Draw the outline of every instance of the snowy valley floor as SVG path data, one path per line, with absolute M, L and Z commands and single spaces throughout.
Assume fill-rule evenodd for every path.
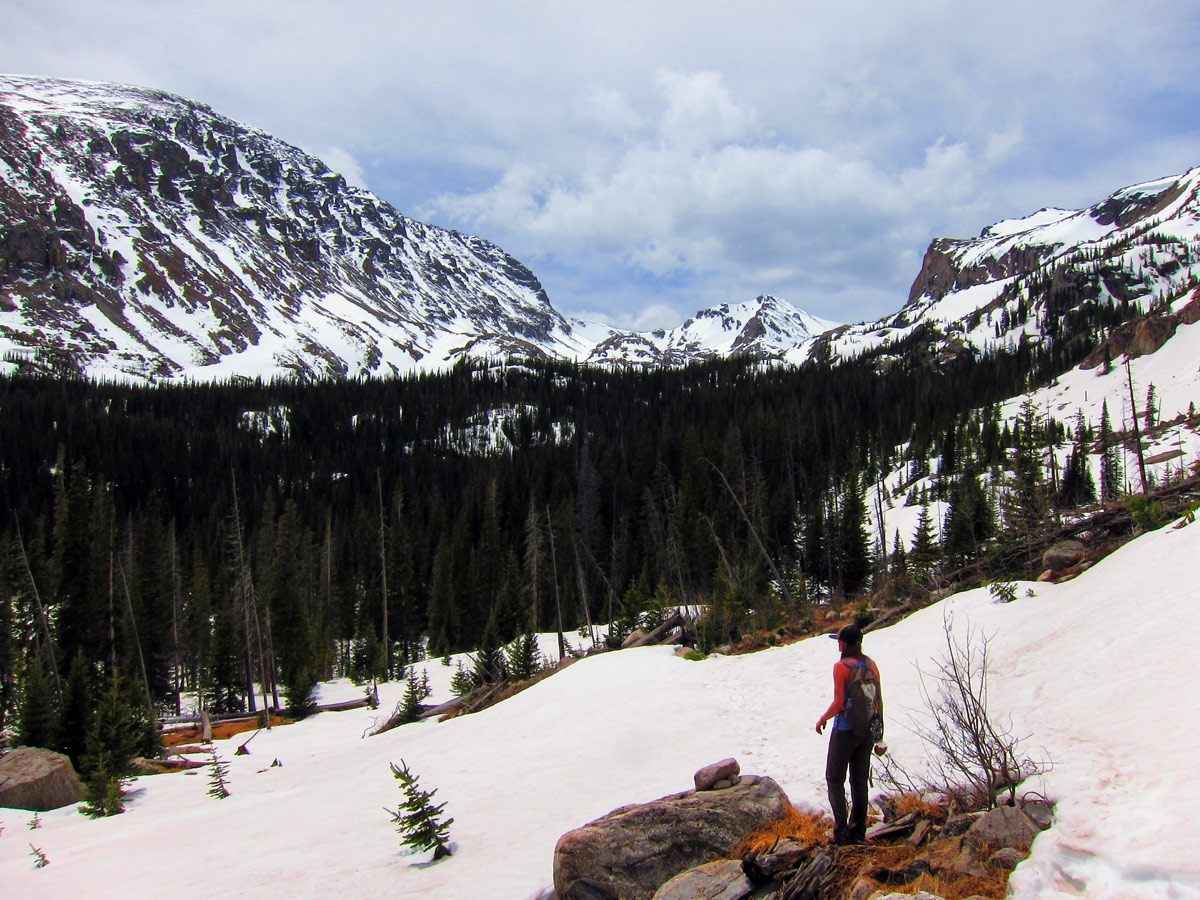
M 822 638 L 744 656 L 688 662 L 663 647 L 592 656 L 489 710 L 442 723 L 426 722 L 363 738 L 400 699 L 403 683 L 383 686 L 381 709 L 330 713 L 255 736 L 249 756 L 233 756 L 245 734 L 216 744 L 231 766 L 228 800 L 209 798 L 207 770 L 134 780 L 126 814 L 92 822 L 70 808 L 40 814 L 41 828 L 26 830 L 33 813 L 0 808 L 0 894 L 5 900 L 241 896 L 262 900 L 340 897 L 526 900 L 550 886 L 552 850 L 559 835 L 617 807 L 687 789 L 694 770 L 724 757 L 737 757 L 744 772 L 771 775 L 798 806 L 823 810 L 825 741 L 812 726 L 829 701 L 836 647 Z M 1143 535 L 1078 578 L 1062 585 L 1019 584 L 1015 603 L 996 603 L 985 589 L 957 595 L 889 628 L 869 633 L 863 648 L 881 665 L 888 714 L 888 744 L 902 760 L 913 765 L 923 751 L 903 724 L 920 705 L 918 670 L 943 654 L 943 616 L 991 636 L 991 708 L 1057 766 L 1030 788 L 1058 801 L 1058 819 L 1011 878 L 1016 898 L 1200 898 L 1200 858 L 1193 829 L 1200 791 L 1191 757 L 1200 735 L 1193 680 L 1200 658 L 1195 638 L 1200 586 L 1200 523 Z M 387 812 L 401 796 L 387 764 L 403 759 L 447 807 L 456 855 L 431 866 L 403 853 Z M 436 699 L 447 698 L 451 670 L 434 659 L 427 664 Z M 339 681 L 323 687 L 323 701 L 357 696 L 358 688 Z M 30 843 L 45 853 L 50 865 L 35 870 Z

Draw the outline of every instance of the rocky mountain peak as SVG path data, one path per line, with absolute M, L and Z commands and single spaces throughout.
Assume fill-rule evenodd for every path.
M 0 240 L 0 341 L 8 354 L 33 355 L 46 365 L 114 376 L 211 378 L 254 372 L 344 376 L 403 372 L 431 360 L 441 365 L 463 354 L 532 353 L 568 329 L 529 268 L 485 240 L 413 221 L 295 147 L 217 114 L 203 104 L 155 91 L 116 85 L 6 76 L 0 79 L 0 211 L 5 225 Z

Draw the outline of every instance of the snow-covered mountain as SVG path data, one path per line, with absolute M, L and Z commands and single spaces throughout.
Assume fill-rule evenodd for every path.
M 0 75 L 0 351 L 8 364 L 117 377 L 217 379 L 238 375 L 356 376 L 445 367 L 461 357 L 566 359 L 595 364 L 673 365 L 737 353 L 791 363 L 871 354 L 885 360 L 914 353 L 934 362 L 1065 335 L 1094 342 L 1121 323 L 1150 314 L 1149 340 L 1122 332 L 1108 355 L 1161 341 L 1163 334 L 1200 316 L 1193 294 L 1200 272 L 1200 170 L 1123 189 L 1095 206 L 1079 211 L 1050 209 L 990 226 L 976 239 L 935 239 L 902 309 L 880 320 L 839 327 L 772 297 L 706 309 L 673 331 L 633 332 L 560 316 L 532 272 L 493 243 L 414 221 L 296 148 L 176 95 L 119 85 Z
M 579 321 L 572 321 L 583 346 L 589 349 L 578 358 L 589 363 L 638 363 L 650 365 L 683 365 L 690 361 L 741 354 L 794 363 L 802 362 L 807 356 L 807 349 L 817 336 L 839 324 L 813 316 L 778 298 L 765 295 L 739 304 L 726 304 L 702 310 L 675 329 L 649 332 L 628 332 Z
M 356 376 L 444 367 L 462 356 L 555 358 L 610 363 L 676 364 L 733 351 L 780 356 L 828 325 L 772 298 L 703 313 L 676 331 L 640 334 L 563 319 L 529 269 L 489 241 L 413 221 L 293 146 L 219 115 L 205 105 L 158 91 L 108 84 L 3 75 L 0 84 L 0 349 L 9 363 L 122 378 L 207 380 L 238 375 Z
M 1184 174 L 1123 188 L 1098 204 L 1082 210 L 1043 209 L 1027 217 L 993 224 L 974 239 L 937 239 L 929 246 L 904 308 L 890 317 L 832 330 L 813 343 L 813 356 L 841 359 L 866 353 L 887 357 L 910 351 L 915 337 L 941 359 L 1051 338 L 1107 339 L 1112 359 L 1132 348 L 1138 354 L 1156 350 L 1179 326 L 1200 320 L 1197 286 L 1200 281 L 1200 168 Z M 1145 316 L 1154 319 L 1136 337 L 1134 324 L 1122 330 L 1115 327 Z M 1099 357 L 1084 362 L 1094 368 Z

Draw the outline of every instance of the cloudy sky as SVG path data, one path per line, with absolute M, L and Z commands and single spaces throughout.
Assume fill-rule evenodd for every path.
M 562 312 L 637 328 L 672 327 L 702 307 L 770 293 L 838 322 L 873 318 L 900 308 L 932 237 L 974 235 L 990 223 L 1048 206 L 1085 207 L 1123 186 L 1200 166 L 1200 4 L 1190 0 L 1005 0 L 846 0 L 766 2 L 531 0 L 341 0 L 214 0 L 181 4 L 133 0 L 0 0 L 0 71 L 127 82 L 177 92 L 301 146 L 413 217 L 491 238 L 532 268 Z

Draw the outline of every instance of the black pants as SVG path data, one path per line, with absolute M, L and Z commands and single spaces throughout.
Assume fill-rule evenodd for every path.
M 827 762 L 826 776 L 829 800 L 835 825 L 835 840 L 863 840 L 865 836 L 868 804 L 868 785 L 873 743 L 869 735 L 861 738 L 856 737 L 851 729 L 835 729 L 831 731 Z M 847 815 L 845 788 L 847 769 L 850 776 L 851 810 L 848 820 Z

